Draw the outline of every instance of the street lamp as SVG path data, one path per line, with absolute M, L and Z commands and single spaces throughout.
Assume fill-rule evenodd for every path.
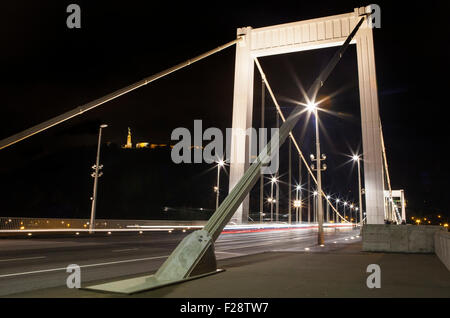
M 338 204 L 340 201 L 339 197 L 337 200 L 336 198 L 336 210 L 338 213 Z M 335 217 L 335 222 L 336 224 L 338 220 L 338 216 L 336 212 Z
M 318 231 L 318 244 L 323 246 L 324 242 L 323 219 L 322 195 L 321 171 L 327 167 L 321 165 L 321 161 L 325 159 L 325 156 L 321 156 L 319 134 L 319 127 L 318 123 L 319 121 L 317 104 L 311 101 L 307 102 L 307 109 L 315 115 L 315 123 L 316 145 L 316 159 L 313 159 L 313 156 L 310 158 L 317 161 L 317 167 L 316 172 L 318 199 L 317 197 Z
M 346 220 L 346 207 L 348 203 L 345 201 L 344 204 L 344 220 Z
M 277 179 L 276 177 L 272 177 L 271 180 L 271 192 L 270 201 L 269 201 L 271 204 L 271 222 L 273 222 L 273 204 L 274 204 L 276 200 L 274 199 L 273 198 L 273 188 L 275 183 L 276 185 Z
M 358 155 L 354 155 L 353 158 L 353 160 L 357 162 L 358 168 L 358 176 L 359 194 L 359 207 L 360 221 L 362 227 L 363 218 L 362 217 L 362 194 L 361 179 L 360 160 L 360 156 Z
M 349 219 L 350 217 L 350 223 L 352 218 L 353 213 L 352 215 L 352 210 L 354 209 L 354 205 L 353 202 L 350 206 L 349 211 L 350 209 L 350 214 Z
M 97 194 L 98 182 L 98 178 L 102 176 L 103 174 L 104 173 L 98 171 L 104 167 L 99 163 L 100 159 L 101 140 L 102 134 L 102 129 L 107 127 L 109 126 L 105 124 L 101 124 L 99 128 L 98 143 L 97 149 L 96 164 L 92 167 L 95 171 L 90 175 L 95 178 L 94 179 L 93 192 L 92 199 L 91 214 L 89 228 L 89 233 L 92 233 L 95 227 L 95 216 L 96 212 Z
M 317 197 L 318 193 L 319 192 L 315 191 L 313 193 L 314 198 L 313 201 L 313 223 L 317 222 Z
M 294 202 L 294 206 L 296 209 L 296 219 L 297 223 L 301 222 L 300 218 L 301 214 L 301 209 L 300 211 L 301 205 L 301 200 L 299 195 L 301 191 L 301 187 L 302 186 L 298 185 L 296 187 L 296 199 Z
M 355 225 L 357 225 L 357 221 L 359 208 L 357 206 L 355 209 Z
M 331 196 L 329 195 L 326 196 L 327 200 L 327 205 L 326 212 L 327 216 L 326 220 L 327 218 L 327 222 L 328 224 L 330 220 L 329 215 L 329 203 L 328 201 L 330 200 Z
M 220 179 L 220 170 L 225 164 L 226 163 L 222 160 L 219 160 L 217 163 L 217 184 L 215 188 L 216 190 L 216 210 L 218 209 L 219 203 L 219 195 L 220 189 L 219 191 Z

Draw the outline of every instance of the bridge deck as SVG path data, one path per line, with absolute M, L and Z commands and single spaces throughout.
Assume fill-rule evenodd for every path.
M 29 297 L 180 297 L 219 297 L 223 298 L 250 297 L 379 297 L 450 297 L 450 273 L 434 254 L 403 254 L 365 253 L 361 252 L 361 242 L 339 243 L 323 247 L 313 248 L 309 251 L 290 249 L 219 260 L 219 266 L 227 270 L 223 273 L 188 282 L 130 296 L 89 292 L 81 290 L 70 290 L 64 287 L 46 289 L 29 293 L 24 293 L 12 296 Z M 379 264 L 381 268 L 381 289 L 368 289 L 366 285 L 367 274 L 366 269 L 368 264 Z

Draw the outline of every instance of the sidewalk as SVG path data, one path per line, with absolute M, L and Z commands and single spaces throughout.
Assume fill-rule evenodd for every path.
M 225 272 L 180 284 L 132 295 L 105 294 L 82 290 L 72 290 L 62 287 L 14 295 L 10 297 L 162 297 L 185 298 L 209 297 L 228 298 L 263 298 L 344 297 L 428 297 L 433 298 L 450 297 L 450 273 L 434 254 L 402 254 L 368 253 L 361 252 L 361 242 L 347 244 L 338 244 L 327 250 L 316 248 L 308 252 L 271 252 L 228 259 L 219 261 L 219 267 L 225 269 Z M 369 264 L 378 264 L 381 268 L 381 289 L 368 289 L 366 282 L 368 275 L 365 270 Z

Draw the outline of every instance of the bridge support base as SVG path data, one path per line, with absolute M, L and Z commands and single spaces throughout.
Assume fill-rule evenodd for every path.
M 207 231 L 200 230 L 192 233 L 185 237 L 161 267 L 155 274 L 90 286 L 83 289 L 89 290 L 116 293 L 132 294 L 158 288 L 187 281 L 218 273 L 224 270 L 217 269 L 217 264 L 215 256 L 213 240 L 209 235 Z

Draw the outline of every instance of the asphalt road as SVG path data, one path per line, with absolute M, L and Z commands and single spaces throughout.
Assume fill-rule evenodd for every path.
M 155 272 L 181 240 L 189 232 L 176 231 L 171 233 L 162 232 L 139 233 L 94 237 L 54 238 L 7 239 L 0 239 L 0 297 L 28 291 L 38 290 L 51 287 L 64 286 L 69 275 L 66 271 L 67 266 L 71 264 L 78 264 L 81 268 L 82 287 L 90 282 L 99 280 L 131 277 L 141 274 L 147 274 Z M 317 231 L 310 229 L 293 229 L 262 232 L 244 233 L 232 233 L 222 234 L 216 243 L 216 256 L 218 260 L 239 256 L 272 251 L 294 251 L 317 246 Z M 348 229 L 344 230 L 326 229 L 325 234 L 326 245 L 338 241 L 357 239 L 358 231 Z

